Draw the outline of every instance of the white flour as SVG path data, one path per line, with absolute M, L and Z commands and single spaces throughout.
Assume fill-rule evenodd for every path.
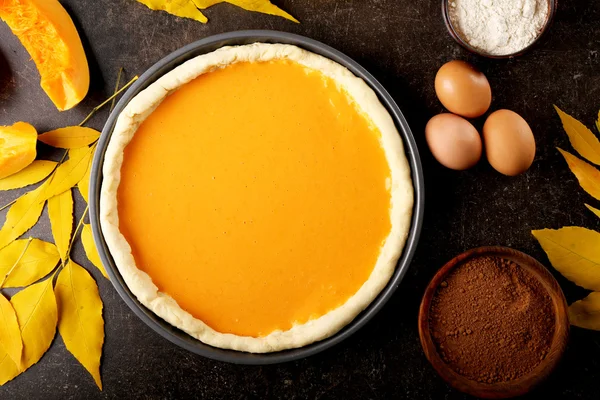
M 532 43 L 539 35 L 546 22 L 549 12 L 549 0 L 449 0 L 449 11 L 451 22 L 465 40 L 472 46 L 489 54 L 496 55 L 504 55 L 518 52 Z

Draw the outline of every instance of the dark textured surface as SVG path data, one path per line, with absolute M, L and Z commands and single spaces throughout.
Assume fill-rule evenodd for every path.
M 515 60 L 491 61 L 467 54 L 450 39 L 442 22 L 439 1 L 355 0 L 304 1 L 276 1 L 303 22 L 299 25 L 278 18 L 245 12 L 228 5 L 218 5 L 206 13 L 211 20 L 207 25 L 151 11 L 132 0 L 66 0 L 61 2 L 68 8 L 82 34 L 92 71 L 91 93 L 77 109 L 59 114 L 38 86 L 38 74 L 28 55 L 6 27 L 0 24 L 0 125 L 27 120 L 42 130 L 78 123 L 89 110 L 112 91 L 119 67 L 124 67 L 128 78 L 143 71 L 166 54 L 190 42 L 215 33 L 241 29 L 276 29 L 299 33 L 324 42 L 348 54 L 372 72 L 393 95 L 411 125 L 422 152 L 427 188 L 425 225 L 416 259 L 400 289 L 379 315 L 351 339 L 323 353 L 298 362 L 269 367 L 243 367 L 210 361 L 175 347 L 138 321 L 110 285 L 94 271 L 105 306 L 106 336 L 102 367 L 105 390 L 101 394 L 85 371 L 65 349 L 59 336 L 43 359 L 23 375 L 0 388 L 0 399 L 132 398 L 236 398 L 461 399 L 465 397 L 447 387 L 436 375 L 422 354 L 417 333 L 417 307 L 427 282 L 441 265 L 463 250 L 480 245 L 507 245 L 526 252 L 548 265 L 545 255 L 530 234 L 531 229 L 577 225 L 600 229 L 598 219 L 583 207 L 583 202 L 599 205 L 581 191 L 555 147 L 570 147 L 551 106 L 554 101 L 591 127 L 600 105 L 600 4 L 595 0 L 561 1 L 552 31 L 534 51 Z M 453 58 L 469 59 L 486 73 L 494 91 L 494 108 L 506 107 L 521 113 L 531 125 L 537 139 L 538 153 L 530 172 L 514 179 L 500 176 L 484 162 L 469 172 L 451 172 L 435 164 L 424 145 L 422 132 L 427 119 L 442 110 L 433 91 L 433 78 L 439 65 Z M 528 398 L 598 399 L 600 392 L 600 334 L 574 328 L 564 361 L 549 381 Z M 558 276 L 570 303 L 586 293 Z M 49 223 L 45 215 L 30 234 L 49 240 Z M 79 244 L 75 245 L 75 260 L 88 267 Z M 0 205 L 9 202 L 20 193 L 0 193 Z M 106 113 L 93 118 L 91 126 L 101 129 Z M 40 148 L 43 157 L 58 157 L 49 148 Z M 83 201 L 78 201 L 78 216 L 84 209 Z

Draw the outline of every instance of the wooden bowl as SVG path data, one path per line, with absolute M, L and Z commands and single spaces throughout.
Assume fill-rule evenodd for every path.
M 419 315 L 419 332 L 421 343 L 427 358 L 439 375 L 450 385 L 456 389 L 473 396 L 490 399 L 500 399 L 523 395 L 547 378 L 557 365 L 566 348 L 569 332 L 569 325 L 566 300 L 557 282 L 547 269 L 535 259 L 521 252 L 506 247 L 480 247 L 468 251 L 454 258 L 440 269 L 427 287 L 421 303 Z M 489 384 L 481 383 L 467 378 L 455 372 L 441 358 L 432 339 L 430 330 L 429 315 L 432 300 L 438 287 L 453 269 L 471 259 L 482 256 L 499 257 L 516 263 L 529 272 L 539 280 L 550 296 L 555 310 L 555 331 L 548 355 L 537 367 L 528 374 L 512 381 Z

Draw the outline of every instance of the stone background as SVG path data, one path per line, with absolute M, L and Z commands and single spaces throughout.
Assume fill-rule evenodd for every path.
M 247 12 L 224 3 L 205 12 L 211 21 L 205 25 L 147 9 L 133 0 L 63 0 L 83 38 L 92 72 L 92 88 L 86 100 L 74 110 L 59 114 L 39 86 L 39 76 L 27 53 L 4 24 L 0 24 L 0 125 L 22 120 L 33 123 L 40 131 L 78 123 L 95 106 L 112 92 L 119 67 L 124 67 L 128 79 L 183 45 L 216 33 L 244 29 L 274 29 L 297 33 L 322 41 L 353 57 L 383 83 L 404 112 L 420 146 L 426 181 L 426 215 L 418 253 L 404 281 L 390 302 L 368 325 L 350 339 L 325 352 L 297 362 L 263 367 L 240 366 L 211 361 L 175 347 L 138 320 L 108 283 L 93 269 L 103 299 L 107 335 L 101 367 L 105 391 L 99 392 L 90 377 L 65 348 L 59 336 L 41 361 L 20 377 L 0 388 L 0 399 L 64 399 L 121 398 L 162 399 L 181 398 L 264 399 L 275 398 L 298 399 L 462 399 L 466 397 L 450 389 L 429 366 L 421 350 L 416 325 L 418 306 L 425 286 L 439 267 L 461 251 L 480 245 L 505 245 L 524 251 L 548 265 L 545 255 L 530 233 L 531 229 L 577 225 L 598 229 L 600 221 L 582 206 L 584 202 L 600 206 L 580 189 L 555 147 L 571 148 L 551 104 L 556 103 L 591 127 L 600 107 L 600 3 L 596 0 L 561 1 L 552 30 L 533 52 L 512 60 L 488 60 L 466 53 L 449 37 L 442 20 L 439 0 L 405 0 L 286 0 L 274 1 L 302 21 L 299 25 L 279 18 Z M 423 132 L 427 119 L 443 110 L 433 91 L 434 74 L 443 63 L 454 58 L 469 60 L 484 71 L 494 91 L 493 109 L 509 108 L 521 114 L 532 126 L 539 150 L 530 172 L 515 178 L 502 177 L 484 162 L 468 172 L 451 172 L 434 163 L 424 143 Z M 564 361 L 550 380 L 527 398 L 599 399 L 600 390 L 600 334 L 574 328 Z M 586 293 L 556 274 L 570 303 Z M 30 234 L 50 241 L 47 215 Z M 73 259 L 91 268 L 77 243 Z M 97 115 L 89 125 L 101 130 L 107 112 Z M 20 193 L 0 193 L 0 204 L 8 203 Z M 41 147 L 42 157 L 58 157 L 50 149 Z M 78 216 L 86 205 L 78 198 Z

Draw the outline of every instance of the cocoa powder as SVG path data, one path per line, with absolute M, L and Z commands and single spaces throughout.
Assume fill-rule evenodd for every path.
M 430 329 L 434 342 L 441 357 L 454 371 L 472 380 L 489 384 L 517 379 L 533 370 L 548 355 L 555 328 L 555 315 L 551 298 L 538 279 L 522 267 L 510 261 L 493 257 L 478 257 L 455 268 L 441 284 L 433 298 L 430 313 Z

